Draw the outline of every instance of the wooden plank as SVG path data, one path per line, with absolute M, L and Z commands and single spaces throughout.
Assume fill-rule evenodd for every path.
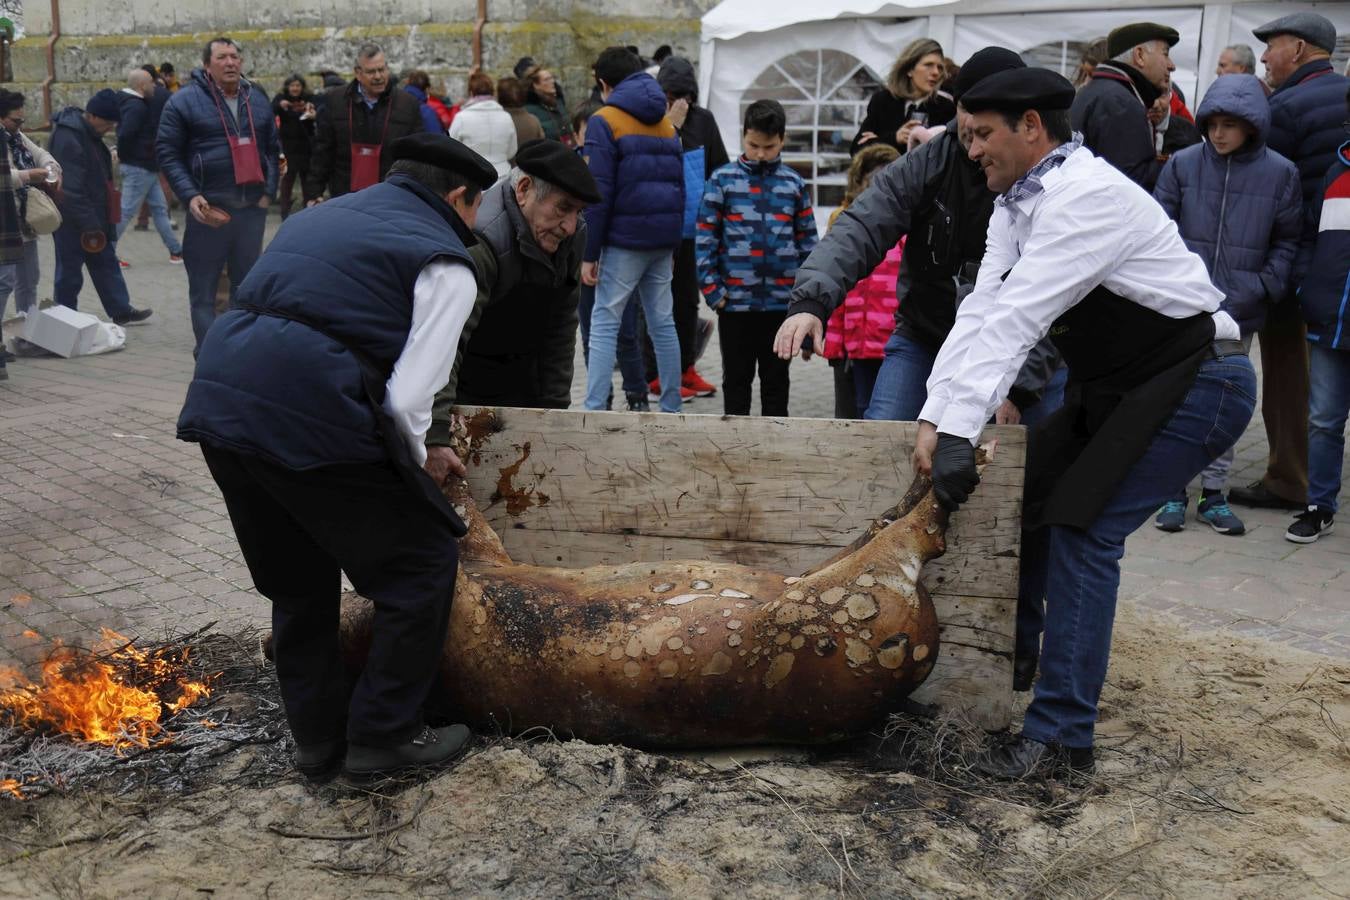
M 573 567 L 650 560 L 696 559 L 724 561 L 791 574 L 806 570 L 858 536 L 872 520 L 901 497 L 912 479 L 909 460 L 918 425 L 911 423 L 498 409 L 502 430 L 490 436 L 470 463 L 471 490 L 514 559 L 531 564 Z M 984 439 L 997 438 L 997 450 L 970 502 L 952 519 L 946 555 L 925 567 L 923 579 L 932 593 L 942 627 L 943 649 L 933 673 L 914 698 L 965 712 L 988 729 L 1005 727 L 1011 716 L 1011 665 L 1017 586 L 1025 433 L 1022 428 L 990 428 Z

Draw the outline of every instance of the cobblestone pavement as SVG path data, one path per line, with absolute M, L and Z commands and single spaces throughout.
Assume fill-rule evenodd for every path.
M 189 631 L 215 621 L 222 629 L 266 623 L 269 606 L 255 594 L 219 496 L 196 447 L 174 440 L 174 424 L 192 368 L 185 272 L 172 264 L 155 234 L 129 231 L 121 247 L 134 303 L 156 310 L 149 323 L 128 329 L 128 349 L 115 354 L 74 360 L 24 359 L 10 365 L 10 381 L 0 383 L 0 663 L 34 662 L 54 636 L 76 643 L 92 642 L 102 625 L 142 639 Z M 1208 628 L 1229 629 L 1340 657 L 1350 657 L 1350 528 L 1304 547 L 1283 540 L 1287 514 L 1240 510 L 1251 529 L 1245 537 L 1224 537 L 1192 522 L 1182 534 L 1166 535 L 1147 525 L 1129 540 L 1121 599 Z M 820 360 L 793 364 L 792 412 L 800 416 L 829 416 L 833 410 L 831 371 Z M 1259 420 L 1239 444 L 1234 483 L 1244 483 L 1259 475 L 1266 451 Z M 715 384 L 721 379 L 715 340 L 699 368 Z M 41 297 L 49 297 L 53 264 L 49 242 L 44 242 Z M 690 414 L 721 414 L 720 397 L 689 403 Z M 85 310 L 100 312 L 92 287 L 87 285 L 80 301 Z M 579 399 L 584 371 L 579 364 L 574 396 Z

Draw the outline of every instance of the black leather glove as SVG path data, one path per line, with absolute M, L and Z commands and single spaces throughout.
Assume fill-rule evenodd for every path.
M 967 438 L 939 433 L 936 447 L 932 456 L 932 472 L 931 477 L 936 497 L 942 507 L 949 511 L 954 511 L 965 502 L 980 481 L 976 469 L 974 448 Z

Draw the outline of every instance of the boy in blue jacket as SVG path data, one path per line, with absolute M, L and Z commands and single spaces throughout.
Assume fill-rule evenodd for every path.
M 1324 179 L 1320 200 L 1312 212 L 1319 228 L 1309 267 L 1298 296 L 1310 346 L 1310 378 L 1308 471 L 1309 475 L 1308 506 L 1289 527 L 1284 537 L 1295 543 L 1310 543 L 1332 530 L 1340 490 L 1345 441 L 1344 435 L 1350 404 L 1350 300 L 1350 139 L 1339 146 L 1335 160 Z M 1350 90 L 1346 95 L 1346 119 L 1350 123 Z
M 774 337 L 785 318 L 797 270 L 817 244 L 817 230 L 807 186 L 799 174 L 780 159 L 785 140 L 786 114 L 777 100 L 759 100 L 747 107 L 743 127 L 743 153 L 739 159 L 716 170 L 708 181 L 698 215 L 696 242 L 697 265 L 704 300 L 719 316 L 718 329 L 722 356 L 724 412 L 729 415 L 749 415 L 756 365 L 759 371 L 762 415 L 788 416 L 789 362 L 773 352 Z
M 1212 283 L 1226 294 L 1222 308 L 1236 321 L 1249 351 L 1253 334 L 1263 326 L 1269 305 L 1286 295 L 1301 232 L 1302 210 L 1299 175 L 1293 163 L 1265 145 L 1270 127 L 1270 109 L 1260 81 L 1253 75 L 1233 74 L 1217 78 L 1204 97 L 1195 121 L 1208 140 L 1172 155 L 1160 175 L 1153 195 L 1176 224 L 1187 247 L 1206 263 Z M 1197 518 L 1221 534 L 1241 535 L 1246 525 L 1230 510 L 1225 493 L 1234 453 L 1231 447 L 1202 472 Z M 1184 492 L 1161 509 L 1154 523 L 1160 530 L 1175 532 L 1184 529 L 1187 498 Z
M 603 51 L 593 67 L 605 105 L 591 119 L 586 130 L 585 157 L 603 199 L 586 210 L 587 244 L 582 265 L 582 283 L 597 287 L 590 325 L 586 410 L 605 410 L 612 388 L 617 336 L 624 313 L 635 294 L 639 297 L 656 354 L 661 387 L 660 408 L 664 413 L 681 411 L 680 351 L 672 313 L 673 254 L 682 239 L 684 207 L 684 173 L 681 141 L 667 115 L 666 97 L 653 77 L 645 72 L 640 57 L 619 46 Z

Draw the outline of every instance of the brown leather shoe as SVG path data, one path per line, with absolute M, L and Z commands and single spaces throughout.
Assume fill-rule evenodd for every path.
M 1245 487 L 1233 488 L 1229 494 L 1229 502 L 1250 507 L 1301 511 L 1306 508 L 1306 503 L 1287 499 L 1270 491 L 1261 481 L 1257 481 Z

